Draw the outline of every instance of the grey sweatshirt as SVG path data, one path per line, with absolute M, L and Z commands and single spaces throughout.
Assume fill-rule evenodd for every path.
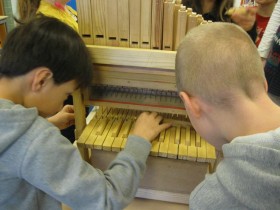
M 245 209 L 264 210 L 280 210 L 280 128 L 268 132 L 235 138 L 231 143 L 223 146 L 224 159 L 219 164 L 216 171 L 213 175 L 208 175 L 204 181 L 191 193 L 190 202 L 190 209 L 201 210 L 219 210 L 232 209 L 241 210 Z
M 45 210 L 52 210 L 61 209 L 60 201 L 75 209 L 84 210 L 89 209 L 93 210 L 122 209 L 131 202 L 135 195 L 137 188 L 146 166 L 146 160 L 150 151 L 151 145 L 148 141 L 136 136 L 129 136 L 127 143 L 126 148 L 118 154 L 116 158 L 104 173 L 82 160 L 78 151 L 68 140 L 61 136 L 60 131 L 46 120 L 38 116 L 38 112 L 35 108 L 27 109 L 20 105 L 16 105 L 9 101 L 0 99 L 0 209 L 7 210 L 32 210 L 36 209 Z

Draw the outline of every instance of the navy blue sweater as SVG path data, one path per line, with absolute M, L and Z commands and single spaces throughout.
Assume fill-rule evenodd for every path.
M 265 67 L 265 74 L 268 84 L 268 92 L 274 95 L 279 96 L 280 96 L 280 25 L 273 39 L 272 47 L 267 59 L 267 61 Z

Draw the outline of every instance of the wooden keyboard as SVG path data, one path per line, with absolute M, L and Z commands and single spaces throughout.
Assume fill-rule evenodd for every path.
M 200 136 L 190 125 L 183 115 L 178 115 L 166 114 L 163 114 L 165 122 L 174 122 L 174 125 L 162 132 L 160 134 L 156 139 L 152 141 L 152 148 L 150 154 L 151 156 L 155 156 L 167 158 L 187 160 L 192 161 L 213 163 L 216 158 L 215 148 L 204 140 Z M 106 108 L 102 107 L 97 109 L 93 118 L 84 130 L 77 142 L 79 147 L 109 151 L 121 151 L 126 144 L 127 138 L 131 131 L 137 118 L 141 111 L 120 109 L 116 108 Z

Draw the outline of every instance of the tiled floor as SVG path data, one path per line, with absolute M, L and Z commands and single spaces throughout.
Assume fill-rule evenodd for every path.
M 167 202 L 151 200 L 146 199 L 142 199 L 136 198 L 128 207 L 123 210 L 153 210 L 157 209 L 164 210 L 189 210 L 188 206 L 187 205 L 171 203 Z M 64 205 L 63 206 L 63 210 L 71 210 L 70 208 Z

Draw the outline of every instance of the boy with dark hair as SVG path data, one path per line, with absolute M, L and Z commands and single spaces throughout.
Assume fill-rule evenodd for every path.
M 280 203 L 280 127 L 280 107 L 273 103 L 267 94 L 267 86 L 262 63 L 255 45 L 248 35 L 239 27 L 234 24 L 226 23 L 212 23 L 199 26 L 191 30 L 179 46 L 176 59 L 176 74 L 178 90 L 192 124 L 198 133 L 210 143 L 214 145 L 218 150 L 222 149 L 224 158 L 219 164 L 215 173 L 206 177 L 204 181 L 191 193 L 189 204 L 191 209 L 207 210 L 212 209 L 279 209 Z
M 162 118 L 155 113 L 142 113 L 136 122 L 132 135 L 129 136 L 125 149 L 121 151 L 105 172 L 101 172 L 82 160 L 78 151 L 68 140 L 61 135 L 59 130 L 45 119 L 60 110 L 66 97 L 78 88 L 82 88 L 90 84 L 92 77 L 92 66 L 90 56 L 81 38 L 74 30 L 57 19 L 44 17 L 39 17 L 14 29 L 8 36 L 4 45 L 0 62 L 0 176 L 0 209 L 43 209 L 50 210 L 61 209 L 61 201 L 73 209 L 122 209 L 133 199 L 146 166 L 145 162 L 149 154 L 151 146 L 150 142 L 164 129 L 170 124 L 159 124 Z

